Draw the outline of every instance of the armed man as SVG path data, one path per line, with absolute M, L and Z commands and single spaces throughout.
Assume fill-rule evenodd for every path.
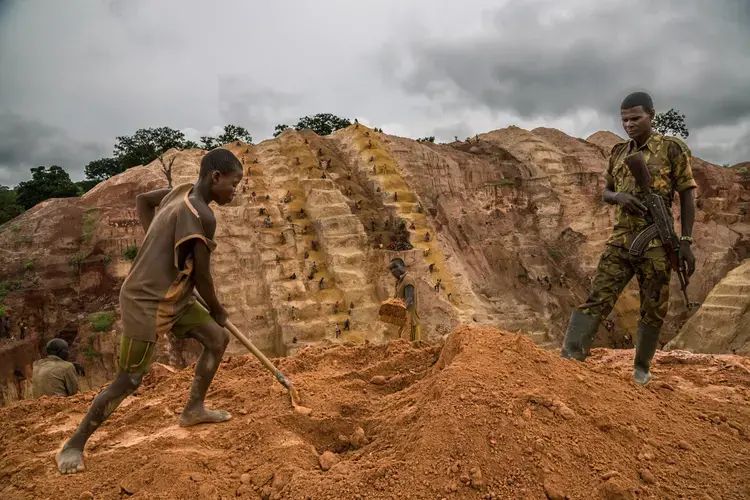
M 584 361 L 588 354 L 600 321 L 608 316 L 623 289 L 635 274 L 640 287 L 640 309 L 634 365 L 634 381 L 645 386 L 651 379 L 649 367 L 658 345 L 660 331 L 667 313 L 671 272 L 677 270 L 684 296 L 688 280 L 695 270 L 695 259 L 691 249 L 694 217 L 694 190 L 697 186 L 692 174 L 690 150 L 681 140 L 656 133 L 651 127 L 655 114 L 652 99 L 647 93 L 639 92 L 626 96 L 621 105 L 621 118 L 623 126 L 630 140 L 616 144 L 612 149 L 602 198 L 606 203 L 616 205 L 616 221 L 598 265 L 588 299 L 572 313 L 562 348 L 562 357 Z M 671 208 L 675 192 L 679 193 L 681 220 L 681 237 L 674 232 Z

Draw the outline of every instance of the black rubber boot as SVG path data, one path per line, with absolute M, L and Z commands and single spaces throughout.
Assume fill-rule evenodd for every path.
M 578 311 L 574 311 L 571 316 L 570 320 L 561 351 L 562 358 L 572 358 L 580 361 L 584 361 L 588 354 L 600 322 L 600 317 L 588 315 Z
M 651 379 L 650 368 L 650 364 L 653 357 L 658 346 L 659 341 L 660 329 L 643 323 L 639 323 L 637 334 L 637 341 L 634 364 L 634 379 L 637 384 L 644 386 L 648 384 Z

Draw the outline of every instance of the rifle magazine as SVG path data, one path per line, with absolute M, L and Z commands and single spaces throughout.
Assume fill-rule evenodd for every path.
M 639 233 L 634 239 L 629 249 L 629 253 L 634 256 L 642 256 L 649 242 L 659 236 L 659 229 L 656 224 L 652 224 Z

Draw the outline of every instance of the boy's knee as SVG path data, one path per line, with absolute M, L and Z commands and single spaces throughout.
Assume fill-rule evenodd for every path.
M 144 374 L 140 372 L 131 372 L 127 373 L 129 386 L 133 391 L 137 389 L 141 384 L 143 379 Z
M 213 325 L 216 327 L 212 329 L 210 334 L 207 339 L 208 341 L 205 347 L 210 350 L 221 354 L 225 351 L 229 343 L 229 335 L 226 329 L 222 328 L 217 325 Z
M 128 392 L 133 392 L 141 385 L 144 374 L 139 371 L 132 371 L 128 372 L 120 371 L 116 377 L 115 381 L 108 387 L 113 391 L 119 393 L 123 391 Z
M 222 328 L 220 333 L 220 337 L 221 347 L 222 353 L 228 346 L 230 338 L 227 329 L 223 328 Z

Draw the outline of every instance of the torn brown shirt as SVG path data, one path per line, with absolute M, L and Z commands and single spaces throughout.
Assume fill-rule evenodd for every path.
M 34 362 L 32 370 L 32 385 L 34 398 L 38 398 L 42 396 L 71 396 L 78 393 L 78 385 L 76 369 L 72 363 L 53 355 L 45 357 Z
M 206 236 L 199 214 L 188 197 L 192 189 L 193 184 L 183 184 L 174 188 L 161 202 L 131 269 L 120 291 L 120 303 L 123 322 L 123 331 L 125 335 L 136 340 L 155 342 L 159 336 L 167 333 L 194 302 L 192 291 L 195 285 L 193 256 L 189 255 L 181 267 L 178 259 L 180 246 L 197 239 L 203 241 L 211 252 L 217 245 Z

